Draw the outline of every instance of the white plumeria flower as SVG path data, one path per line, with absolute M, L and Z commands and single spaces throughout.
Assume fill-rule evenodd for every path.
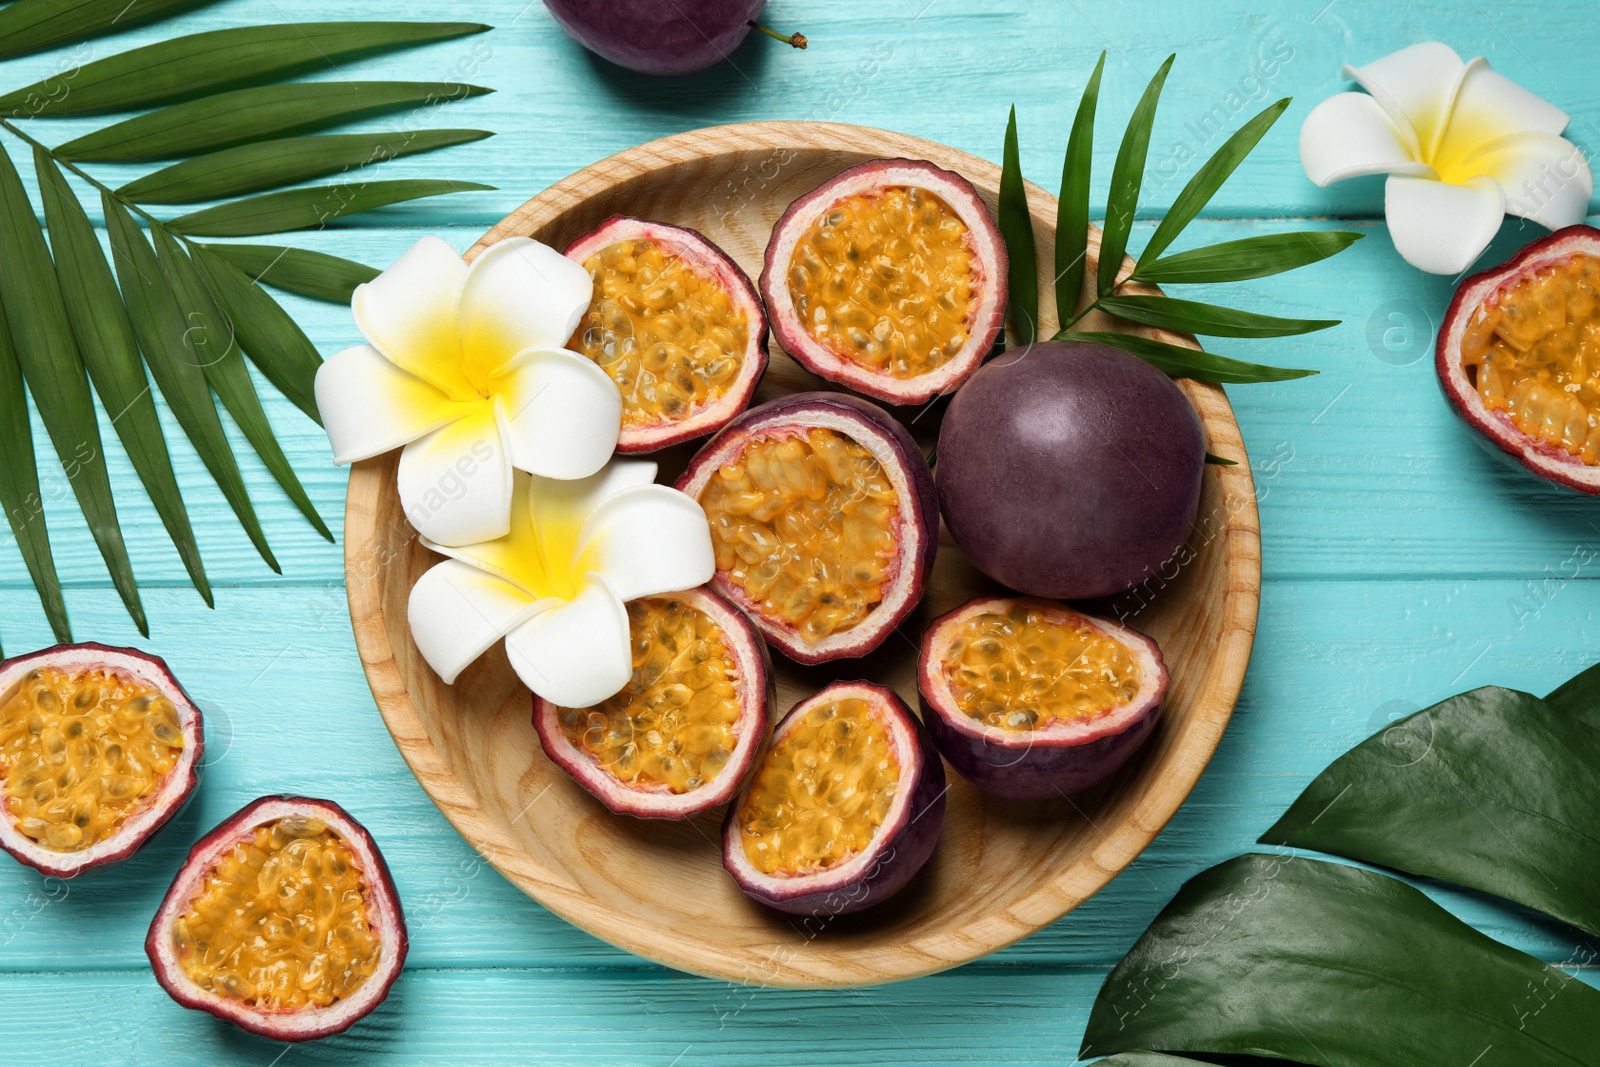
M 404 445 L 398 472 L 398 490 L 407 519 L 420 534 L 439 545 L 460 545 L 492 540 L 510 530 L 513 469 L 557 479 L 583 478 L 599 470 L 612 455 L 621 427 L 621 397 L 615 385 L 595 363 L 563 348 L 589 304 L 593 285 L 585 269 L 547 246 L 518 236 L 488 247 L 470 266 L 444 240 L 425 236 L 377 278 L 355 289 L 351 312 L 368 343 L 342 351 L 322 364 L 315 381 L 316 401 L 338 465 L 365 459 Z
M 657 469 L 653 462 L 614 460 L 589 478 L 562 481 L 516 473 L 509 532 L 482 543 L 450 548 L 424 539 L 424 545 L 450 558 L 427 571 L 412 589 L 407 613 L 415 642 L 430 666 L 447 684 L 502 637 L 512 666 L 531 691 L 562 707 L 588 707 L 607 699 L 627 685 L 633 671 L 627 600 L 696 588 L 713 577 L 714 556 L 707 519 L 698 502 L 673 488 L 652 483 Z
M 1345 66 L 1343 73 L 1368 92 L 1343 92 L 1322 102 L 1307 116 L 1300 135 L 1300 157 L 1308 177 L 1321 187 L 1354 176 L 1388 173 L 1385 215 L 1395 247 L 1405 260 L 1424 271 L 1450 275 L 1463 273 L 1491 242 L 1507 212 L 1555 229 L 1583 221 L 1594 184 L 1589 165 L 1577 147 L 1560 136 L 1569 122 L 1568 114 L 1489 68 L 1482 56 L 1464 63 L 1448 45 L 1432 42 L 1411 46 L 1359 68 Z

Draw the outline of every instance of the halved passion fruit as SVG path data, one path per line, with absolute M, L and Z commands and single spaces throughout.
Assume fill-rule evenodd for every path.
M 564 254 L 585 266 L 595 283 L 592 302 L 567 347 L 595 361 L 617 384 L 623 396 L 623 422 L 617 450 L 626 453 L 648 452 L 713 433 L 746 408 L 767 364 L 767 319 L 748 276 L 722 251 L 696 231 L 619 214 L 570 244 Z
M 863 655 L 879 645 L 918 604 L 937 549 L 938 513 L 931 474 L 919 449 L 904 427 L 876 405 L 838 393 L 800 393 L 772 401 L 742 414 L 697 453 L 676 485 L 700 503 L 710 523 L 717 568 L 711 585 L 750 614 L 770 643 L 796 662 L 810 664 Z
M 195 843 L 150 926 L 144 946 L 159 984 L 181 1005 L 207 1012 L 256 1034 L 283 1041 L 308 1041 L 344 1031 L 383 1002 L 402 968 L 408 947 L 404 916 L 384 859 L 367 830 L 332 801 L 293 796 L 264 796 L 250 803 Z
M 868 682 L 836 682 L 798 704 L 780 721 L 747 789 L 729 810 L 723 829 L 724 865 L 746 895 L 788 913 L 830 915 L 861 910 L 897 892 L 927 863 L 937 843 L 944 816 L 946 786 L 943 766 L 914 715 L 891 689 Z
M 918 675 L 924 720 L 939 750 L 954 768 L 981 790 L 1005 797 L 1026 798 L 1065 795 L 1098 785 L 1118 769 L 1152 732 L 1169 677 L 1155 641 L 1112 620 L 1085 615 L 1053 600 L 997 596 L 977 598 L 934 621 L 923 636 Z
M 182 807 L 195 786 L 204 743 L 200 713 L 160 658 L 136 650 L 80 644 L 61 645 L 7 660 L 0 670 L 0 848 L 46 875 L 65 878 L 130 856 Z
M 743 782 L 767 733 L 772 681 L 762 640 L 746 617 L 736 608 L 706 589 L 635 600 L 627 604 L 633 645 L 633 678 L 623 690 L 597 707 L 565 709 L 535 696 L 534 725 L 546 754 L 613 812 L 647 818 L 682 818 L 728 802 Z
M 963 177 L 920 160 L 884 159 L 853 166 L 793 202 L 775 226 L 759 284 L 779 341 L 798 362 L 825 379 L 892 404 L 915 404 L 954 390 L 980 365 L 1002 327 L 1007 298 L 1008 261 L 1001 236 L 977 190 Z

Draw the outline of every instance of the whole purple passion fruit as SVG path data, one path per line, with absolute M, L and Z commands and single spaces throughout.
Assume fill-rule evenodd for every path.
M 944 816 L 945 779 L 942 763 L 913 714 L 892 690 L 869 682 L 836 682 L 797 704 L 779 723 L 747 789 L 730 808 L 723 827 L 724 866 L 747 895 L 775 909 L 795 914 L 833 915 L 861 910 L 897 892 L 926 864 L 936 847 Z
M 761 638 L 743 613 L 708 590 L 700 589 L 631 601 L 628 605 L 635 674 L 623 690 L 597 707 L 564 709 L 535 695 L 534 726 L 547 755 L 612 811 L 637 817 L 680 819 L 726 803 L 741 786 L 767 733 L 772 680 Z
M 1097 785 L 1113 774 L 1150 735 L 1168 684 L 1168 674 L 1155 641 L 1117 622 L 1080 613 L 1056 602 L 1032 598 L 980 597 L 935 620 L 924 634 L 919 657 L 918 683 L 924 720 L 940 752 L 956 770 L 983 791 L 1004 797 L 1033 798 L 1066 795 Z
M 382 855 L 367 830 L 331 801 L 292 796 L 265 796 L 250 803 L 197 841 L 175 878 L 149 928 L 145 948 L 159 984 L 182 1006 L 205 1011 L 252 1033 L 282 1041 L 308 1041 L 344 1031 L 383 1002 L 402 969 L 408 944 L 401 906 Z
M 805 664 L 862 656 L 882 643 L 918 604 L 937 549 L 938 513 L 932 476 L 916 443 L 902 425 L 876 405 L 841 393 L 796 393 L 750 409 L 727 426 L 694 456 L 676 486 L 700 503 L 710 523 L 717 567 L 711 585 L 752 617 L 768 641 L 790 659 Z
M 204 747 L 201 714 L 160 658 L 132 649 L 81 644 L 60 645 L 0 662 L 0 848 L 46 875 L 65 879 L 130 856 L 181 808 L 194 789 Z
M 629 70 L 652 75 L 684 74 L 704 69 L 722 61 L 746 38 L 767 0 L 696 0 L 676 3 L 659 0 L 545 0 L 546 7 L 568 34 L 592 52 Z
M 940 431 L 936 479 L 942 515 L 949 531 L 974 564 L 992 578 L 1024 593 L 1054 599 L 1096 598 L 1121 593 L 1156 573 L 1187 539 L 1197 511 L 1206 451 L 1200 420 L 1182 392 L 1165 374 L 1138 358 L 1108 346 L 1079 342 L 1040 342 L 998 357 L 982 367 L 952 399 Z
M 1590 494 L 1600 494 L 1600 388 L 1590 374 L 1600 356 L 1600 230 L 1577 224 L 1535 241 L 1503 265 L 1468 278 L 1458 287 L 1437 337 L 1436 370 L 1446 397 L 1468 424 L 1527 469 L 1556 484 Z

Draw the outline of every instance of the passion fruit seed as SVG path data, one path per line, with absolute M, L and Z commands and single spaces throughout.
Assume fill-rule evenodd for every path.
M 698 788 L 721 774 L 737 744 L 736 728 L 740 712 L 737 696 L 738 670 L 717 623 L 707 614 L 675 598 L 649 598 L 628 603 L 634 671 L 628 686 L 601 705 L 584 709 L 560 708 L 557 716 L 567 739 L 617 779 L 630 785 L 665 786 L 677 795 Z
M 752 438 L 736 461 L 718 468 L 699 500 L 710 522 L 717 569 L 761 608 L 762 615 L 786 623 L 810 644 L 860 623 L 882 599 L 883 588 L 896 554 L 898 494 L 876 458 L 859 443 L 828 428 Z
M 355 992 L 376 970 L 382 945 L 368 922 L 367 887 L 349 846 L 321 820 L 293 815 L 261 826 L 221 858 L 172 930 L 173 948 L 187 975 L 204 990 L 267 1010 L 325 1007 Z
M 624 400 L 623 427 L 681 419 L 723 395 L 736 383 L 750 336 L 747 317 L 721 286 L 699 275 L 681 259 L 656 242 L 640 238 L 613 242 L 583 261 L 595 284 L 594 298 L 567 347 L 595 361 L 617 384 Z
M 866 849 L 887 816 L 898 787 L 900 771 L 886 731 L 863 698 L 845 698 L 816 705 L 778 739 L 763 760 L 738 816 L 745 856 L 761 874 L 804 875 L 835 867 Z
M 1053 723 L 1086 721 L 1136 697 L 1142 679 L 1139 666 L 1122 644 L 1072 615 L 1051 617 L 1035 607 L 1015 605 L 1003 612 L 984 612 L 962 621 L 944 656 L 942 667 L 960 711 L 984 725 L 1017 731 L 1046 727 Z
M 904 380 L 940 367 L 963 349 L 973 327 L 975 305 L 974 262 L 966 225 L 936 194 L 914 187 L 894 186 L 848 197 L 832 205 L 798 240 L 788 278 L 797 317 L 809 335 L 839 356 Z
M 53 852 L 78 852 L 107 839 L 142 806 L 176 764 L 185 743 L 176 708 L 160 691 L 124 674 L 100 668 L 67 672 L 49 666 L 28 672 L 13 695 L 0 706 L 0 764 L 4 769 L 6 806 L 21 832 Z
M 1505 412 L 1521 432 L 1593 465 L 1600 465 L 1600 258 L 1580 253 L 1521 277 L 1480 304 L 1461 337 L 1462 368 L 1487 408 Z

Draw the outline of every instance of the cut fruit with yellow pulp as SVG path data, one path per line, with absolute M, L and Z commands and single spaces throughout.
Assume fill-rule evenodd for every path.
M 1479 306 L 1461 337 L 1461 366 L 1487 408 L 1505 413 L 1521 432 L 1592 465 L 1600 464 L 1600 258 L 1580 253 L 1516 281 Z
M 752 439 L 735 463 L 721 466 L 700 497 L 710 523 L 717 568 L 771 619 L 779 620 L 813 643 L 860 623 L 880 601 L 896 551 L 898 494 L 877 459 L 859 443 L 828 428 Z
M 665 788 L 678 795 L 715 779 L 729 762 L 738 741 L 736 728 L 740 713 L 737 695 L 738 669 L 724 641 L 722 630 L 709 615 L 677 599 L 666 597 L 632 601 L 628 606 L 634 665 L 633 678 L 623 690 L 600 705 L 584 709 L 561 708 L 557 716 L 566 739 L 620 781 L 635 786 Z
M 252 836 L 224 855 L 172 929 L 173 947 L 188 976 L 204 990 L 268 1009 L 328 1006 L 356 991 L 375 972 L 382 947 L 367 918 L 366 886 L 349 846 L 320 820 L 293 815 L 256 828 Z
M 903 380 L 940 368 L 963 349 L 972 330 L 977 294 L 973 255 L 967 227 L 940 197 L 921 188 L 897 186 L 845 198 L 828 209 L 800 238 L 787 276 L 797 317 L 810 336 L 841 357 Z
M 1127 648 L 1098 629 L 1070 616 L 1053 616 L 1035 607 L 1015 606 L 1002 613 L 984 612 L 962 622 L 943 658 L 943 671 L 960 710 L 971 718 L 987 726 L 1020 731 L 1089 720 L 1136 698 L 1141 684 L 1141 668 Z
M 44 667 L 27 673 L 16 692 L 0 706 L 0 766 L 4 771 L 5 806 L 21 832 L 50 850 L 75 853 L 109 838 L 132 815 L 142 809 L 177 762 L 185 744 L 176 707 L 156 689 L 127 676 L 100 668 L 70 672 Z
M 739 813 L 744 852 L 751 865 L 764 874 L 803 875 L 833 868 L 865 850 L 891 810 L 901 773 L 887 732 L 864 699 L 845 698 L 816 706 L 778 738 L 763 760 Z

